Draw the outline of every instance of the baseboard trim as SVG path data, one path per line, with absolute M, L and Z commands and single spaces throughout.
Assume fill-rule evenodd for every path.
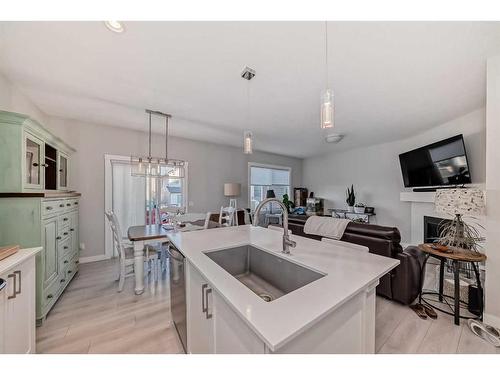
M 497 328 L 500 328 L 500 317 L 494 315 L 488 314 L 485 313 L 483 317 L 483 321 L 487 324 Z
M 105 260 L 110 258 L 105 255 L 95 255 L 97 256 L 82 257 L 78 260 L 81 264 L 85 263 L 89 263 L 94 262 Z

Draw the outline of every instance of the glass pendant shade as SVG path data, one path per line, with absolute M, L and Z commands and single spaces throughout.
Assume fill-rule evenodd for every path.
M 244 154 L 252 154 L 253 152 L 253 136 L 251 131 L 245 131 L 244 134 L 243 146 L 243 150 Z
M 325 129 L 334 128 L 334 103 L 333 94 L 332 90 L 326 89 L 323 94 L 321 98 L 321 128 Z

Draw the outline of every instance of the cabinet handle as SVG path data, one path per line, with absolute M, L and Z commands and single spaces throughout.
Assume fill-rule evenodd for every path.
M 70 228 L 70 231 L 74 231 L 74 228 Z
M 64 283 L 66 280 L 65 279 L 61 279 L 60 282 L 60 283 Z
M 63 249 L 66 249 L 64 250 L 68 249 L 68 246 L 64 246 Z
M 32 166 L 37 167 L 40 165 L 37 163 L 33 163 Z
M 76 259 L 75 264 L 79 264 L 79 260 L 77 260 Z
M 12 299 L 16 298 L 17 284 L 16 280 L 17 280 L 16 274 L 13 273 L 8 275 L 8 278 L 12 278 L 13 280 L 13 294 L 10 296 L 8 296 L 8 299 Z
M 47 296 L 48 300 L 49 299 L 53 298 L 53 296 L 54 295 L 50 294 L 48 295 Z
M 208 309 L 205 305 L 205 290 L 208 286 L 208 284 L 203 284 L 202 287 L 202 294 L 201 292 L 202 300 L 202 311 L 203 313 L 207 313 L 207 309 Z
M 63 234 L 64 236 L 68 235 L 68 232 L 64 232 Z
M 71 274 L 73 271 L 72 270 L 68 270 L 68 274 Z
M 60 236 L 57 236 L 56 239 L 59 240 L 63 237 Z
M 45 168 L 49 167 L 49 164 L 44 163 L 46 164 L 41 164 L 41 166 Z
M 69 203 L 67 203 L 66 206 L 68 206 L 68 207 L 72 205 Z
M 59 204 L 59 207 L 63 208 L 64 206 L 64 204 Z
M 69 218 L 65 217 L 64 216 L 63 221 L 68 221 L 68 219 Z
M 22 280 L 22 275 L 21 270 L 17 270 L 19 271 L 14 271 L 14 274 L 18 275 L 18 282 L 19 290 L 14 292 L 16 293 L 14 294 L 21 294 L 22 290 L 22 283 L 21 278 Z
M 212 289 L 210 288 L 206 290 L 206 319 L 210 319 L 212 318 L 212 314 L 208 312 L 208 298 L 209 294 L 213 293 L 212 292 Z
M 66 260 L 62 263 L 67 264 L 68 262 L 68 260 Z
M 78 205 L 78 202 L 74 202 L 74 205 Z
M 48 206 L 47 205 L 46 210 L 51 210 L 54 208 L 52 206 Z
M 63 169 L 59 169 L 59 172 L 63 172 Z

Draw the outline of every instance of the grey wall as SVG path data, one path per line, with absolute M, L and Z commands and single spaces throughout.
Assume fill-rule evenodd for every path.
M 147 134 L 121 128 L 82 123 L 70 120 L 52 118 L 49 126 L 51 130 L 78 150 L 72 159 L 72 173 L 70 177 L 71 187 L 82 193 L 80 209 L 80 220 L 81 242 L 85 243 L 85 249 L 81 254 L 82 258 L 104 254 L 104 154 L 131 155 L 147 154 Z M 228 205 L 228 199 L 223 196 L 223 182 L 236 182 L 242 184 L 242 190 L 238 202 L 239 207 L 248 207 L 248 162 L 255 162 L 292 167 L 292 186 L 300 186 L 302 179 L 302 161 L 299 159 L 259 152 L 249 155 L 244 155 L 241 148 L 171 137 L 169 143 L 169 157 L 186 160 L 189 164 L 188 200 L 194 204 L 188 209 L 192 212 L 218 211 L 221 205 Z M 164 154 L 164 137 L 153 134 L 153 150 L 159 150 L 155 154 Z
M 354 184 L 357 202 L 362 202 L 376 208 L 376 223 L 382 225 L 397 226 L 401 232 L 403 240 L 410 241 L 411 224 L 410 219 L 410 203 L 400 201 L 400 192 L 405 190 L 403 184 L 398 155 L 403 152 L 461 133 L 464 135 L 473 182 L 481 184 L 485 183 L 485 146 L 486 142 L 485 123 L 485 112 L 483 108 L 444 124 L 435 127 L 417 136 L 395 142 L 354 149 L 344 152 L 332 152 L 328 154 L 312 158 L 304 159 L 303 164 L 303 185 L 315 192 L 315 196 L 326 198 L 325 206 L 329 208 L 342 208 L 346 206 L 345 199 L 345 193 L 347 186 Z

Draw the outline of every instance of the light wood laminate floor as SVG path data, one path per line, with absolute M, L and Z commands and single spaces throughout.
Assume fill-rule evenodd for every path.
M 127 278 L 123 292 L 117 294 L 117 283 L 114 281 L 117 269 L 116 260 L 112 260 L 80 265 L 80 270 L 49 314 L 43 326 L 37 329 L 37 353 L 184 353 L 171 321 L 168 282 L 166 275 L 158 282 L 149 282 L 143 295 L 137 297 L 133 292 L 133 278 Z M 499 349 L 494 348 L 471 333 L 463 320 L 461 326 L 455 326 L 451 317 L 440 313 L 437 320 L 421 320 L 408 307 L 377 297 L 376 316 L 376 352 L 381 353 L 500 353 Z M 430 276 L 427 282 L 433 282 Z

